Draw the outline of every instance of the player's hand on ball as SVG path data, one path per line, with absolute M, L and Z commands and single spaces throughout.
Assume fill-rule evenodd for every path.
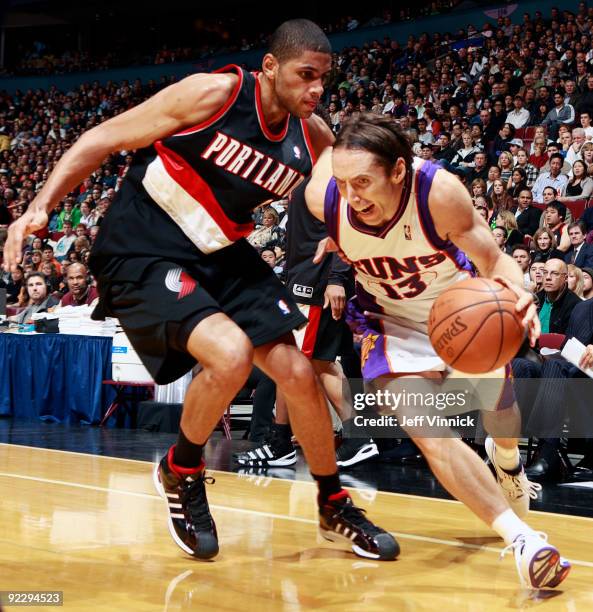
M 4 267 L 7 272 L 11 272 L 22 259 L 22 246 L 26 237 L 32 233 L 46 226 L 48 222 L 48 214 L 43 210 L 39 210 L 32 204 L 26 212 L 9 226 L 8 233 L 4 248 Z
M 518 300 L 515 307 L 516 311 L 522 316 L 522 322 L 527 332 L 529 338 L 530 346 L 534 347 L 541 332 L 541 328 L 536 306 L 534 300 L 534 296 L 523 288 L 503 277 L 496 276 L 492 278 L 514 292 L 517 296 Z

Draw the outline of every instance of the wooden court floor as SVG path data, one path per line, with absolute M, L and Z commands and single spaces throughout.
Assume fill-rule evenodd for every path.
M 219 531 L 221 553 L 213 562 L 199 562 L 187 557 L 174 545 L 167 530 L 165 504 L 152 489 L 151 463 L 0 444 L 0 590 L 64 590 L 64 610 L 243 610 L 319 610 L 472 611 L 539 609 L 543 611 L 593 611 L 593 519 L 533 512 L 529 521 L 535 528 L 549 532 L 550 538 L 574 564 L 571 575 L 553 596 L 542 593 L 529 596 L 520 589 L 511 555 L 499 560 L 502 543 L 459 503 L 422 497 L 352 490 L 355 502 L 367 508 L 373 520 L 396 534 L 403 550 L 399 560 L 387 564 L 358 558 L 352 554 L 331 549 L 317 541 L 313 483 L 212 471 L 217 483 L 209 488 L 209 497 Z

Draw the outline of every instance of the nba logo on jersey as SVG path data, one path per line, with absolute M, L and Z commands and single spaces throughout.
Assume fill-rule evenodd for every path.
M 299 147 L 298 146 L 294 146 L 293 149 L 294 154 L 297 159 L 300 159 L 301 157 L 301 152 Z
M 290 309 L 286 302 L 282 299 L 281 299 L 277 301 L 277 304 L 279 308 L 284 315 L 286 315 L 290 314 Z
M 404 235 L 406 240 L 412 240 L 411 229 L 410 225 L 404 225 Z

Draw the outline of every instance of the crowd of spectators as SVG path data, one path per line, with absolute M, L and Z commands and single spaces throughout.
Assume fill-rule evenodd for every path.
M 593 191 L 593 9 L 581 2 L 576 14 L 552 8 L 551 15 L 523 14 L 522 23 L 513 25 L 508 17 L 454 33 L 412 36 L 404 43 L 387 39 L 335 52 L 322 109 L 336 134 L 349 117 L 365 111 L 393 116 L 412 143 L 416 154 L 453 172 L 466 187 L 477 210 L 489 225 L 500 248 L 515 258 L 524 272 L 525 287 L 537 295 L 543 333 L 568 334 L 573 310 L 582 300 L 593 306 L 593 207 L 585 207 Z M 60 158 L 82 132 L 154 94 L 168 82 L 84 83 L 71 92 L 31 91 L 0 95 L 0 224 L 7 225 L 22 215 Z M 48 230 L 28 243 L 22 268 L 3 280 L 8 287 L 10 301 L 25 307 L 32 303 L 26 287 L 26 274 L 43 272 L 50 293 L 60 296 L 68 290 L 67 268 L 87 262 L 89 250 L 132 159 L 130 150 L 113 154 L 51 213 Z M 278 274 L 283 273 L 285 205 L 282 201 L 256 213 L 254 230 L 249 239 Z M 590 336 L 582 339 L 585 344 L 593 344 L 593 327 Z M 567 370 L 563 375 L 578 376 L 580 371 Z
M 17 76 L 58 74 L 104 70 L 135 65 L 163 64 L 203 60 L 212 56 L 267 47 L 270 33 L 256 28 L 246 28 L 243 19 L 227 15 L 223 19 L 203 18 L 192 21 L 191 44 L 179 45 L 179 28 L 176 36 L 167 44 L 163 44 L 157 49 L 146 48 L 146 43 L 140 45 L 122 43 L 118 45 L 118 50 L 101 53 L 78 50 L 57 51 L 57 45 L 43 41 L 43 36 L 26 46 L 18 45 L 15 60 L 4 73 Z M 450 10 L 458 4 L 461 0 L 421 0 L 412 5 L 394 10 L 390 7 L 382 8 L 359 5 L 350 15 L 334 15 L 329 19 L 320 18 L 319 25 L 329 34 L 352 31 L 364 27 L 379 26 L 397 22 L 408 21 L 420 17 L 437 15 Z M 155 31 L 159 30 L 159 24 L 154 24 Z M 100 34 L 103 42 L 104 32 Z

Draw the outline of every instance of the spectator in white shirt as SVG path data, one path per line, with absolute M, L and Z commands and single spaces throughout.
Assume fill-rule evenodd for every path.
M 587 111 L 582 111 L 580 115 L 580 119 L 581 125 L 585 132 L 585 138 L 589 141 L 593 140 L 593 127 L 591 124 L 591 114 Z
M 567 176 L 561 173 L 562 166 L 564 161 L 562 157 L 559 153 L 553 153 L 550 158 L 550 171 L 541 173 L 538 177 L 532 189 L 534 202 L 543 202 L 543 190 L 547 187 L 552 187 L 558 195 L 567 184 L 568 180 Z
M 576 160 L 582 159 L 580 151 L 586 139 L 586 131 L 582 128 L 574 128 L 572 131 L 572 143 L 568 149 L 566 154 L 565 161 L 572 166 Z
M 66 219 L 63 223 L 63 230 L 64 234 L 58 241 L 54 250 L 55 258 L 60 262 L 64 260 L 77 237 L 73 231 L 72 222 Z
M 523 99 L 521 95 L 516 95 L 513 100 L 514 110 L 508 113 L 506 118 L 506 122 L 511 124 L 517 129 L 522 128 L 527 125 L 529 121 L 530 115 L 529 111 L 523 107 Z

